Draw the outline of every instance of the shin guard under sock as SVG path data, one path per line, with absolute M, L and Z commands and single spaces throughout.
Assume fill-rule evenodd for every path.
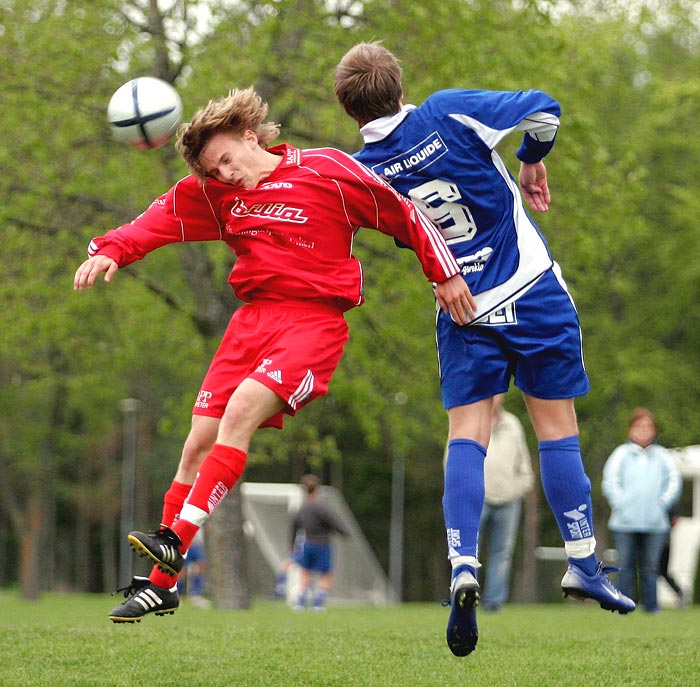
M 450 559 L 461 556 L 477 557 L 479 524 L 484 498 L 484 462 L 486 450 L 481 444 L 469 439 L 454 439 L 448 443 L 448 449 L 444 480 L 443 509 L 448 545 L 448 555 Z
M 583 559 L 594 553 L 595 544 L 591 495 L 591 483 L 585 472 L 581 456 L 578 435 L 555 440 L 539 442 L 539 446 L 541 481 L 545 495 L 559 527 L 569 557 Z
M 180 518 L 173 524 L 172 529 L 182 540 L 181 552 L 185 553 L 197 531 L 204 523 L 240 477 L 244 469 L 247 457 L 246 453 L 237 448 L 215 443 L 210 452 L 203 461 L 191 490 L 180 513 Z

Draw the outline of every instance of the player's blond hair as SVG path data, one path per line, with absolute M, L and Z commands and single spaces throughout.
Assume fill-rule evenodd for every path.
M 378 41 L 357 44 L 344 55 L 335 70 L 335 95 L 347 114 L 357 121 L 360 126 L 380 117 L 396 114 L 400 109 L 400 103 L 403 96 L 402 79 L 402 70 L 397 58 Z
M 256 134 L 259 144 L 264 148 L 280 134 L 280 126 L 273 122 L 264 122 L 269 110 L 268 106 L 252 87 L 231 90 L 228 95 L 217 100 L 210 100 L 206 107 L 197 111 L 191 121 L 180 126 L 177 136 L 176 147 L 184 159 L 191 173 L 203 180 L 208 176 L 200 161 L 201 154 L 208 141 L 216 134 L 224 132 L 242 136 L 249 129 Z

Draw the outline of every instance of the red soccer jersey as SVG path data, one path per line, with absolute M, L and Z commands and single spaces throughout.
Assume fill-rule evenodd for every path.
M 300 150 L 285 143 L 268 150 L 282 156 L 278 167 L 253 190 L 208 179 L 204 184 L 191 175 L 182 179 L 135 220 L 91 241 L 88 253 L 110 256 L 121 268 L 166 244 L 183 241 L 220 240 L 226 242 L 237 257 L 229 281 L 239 299 L 248 302 L 258 299 L 320 301 L 346 310 L 363 303 L 363 277 L 360 262 L 351 254 L 354 235 L 360 227 L 374 228 L 401 241 L 414 249 L 429 280 L 440 283 L 459 272 L 459 267 L 436 227 L 411 204 L 365 167 L 343 152 L 330 148 Z

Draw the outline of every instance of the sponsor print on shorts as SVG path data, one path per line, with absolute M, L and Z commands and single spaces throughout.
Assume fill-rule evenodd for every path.
M 214 393 L 202 389 L 199 392 L 195 404 L 195 408 L 209 409 L 209 403 Z
M 270 359 L 263 359 L 262 363 L 256 368 L 256 373 L 265 374 L 265 375 L 279 384 L 283 383 L 282 371 L 278 369 L 267 370 L 273 361 Z
M 485 319 L 479 322 L 480 325 L 493 326 L 516 325 L 517 321 L 516 304 L 513 302 L 500 309 L 494 311 Z

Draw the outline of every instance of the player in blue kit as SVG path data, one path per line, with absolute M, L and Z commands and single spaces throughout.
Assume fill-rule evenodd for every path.
M 581 458 L 574 399 L 590 390 L 584 366 L 579 318 L 558 266 L 538 228 L 525 209 L 518 186 L 494 148 L 512 131 L 523 132 L 522 143 L 515 154 L 521 162 L 519 180 L 523 196 L 535 212 L 546 212 L 551 201 L 543 159 L 552 149 L 559 125 L 560 105 L 542 91 L 503 92 L 453 89 L 436 92 L 418 107 L 403 104 L 402 71 L 396 57 L 378 42 L 357 44 L 342 58 L 335 72 L 335 93 L 343 108 L 359 125 L 365 146 L 354 156 L 420 207 L 440 228 L 478 305 L 475 319 L 462 327 L 445 314 L 437 312 L 437 343 L 443 403 L 448 412 L 449 428 L 443 507 L 452 572 L 450 613 L 446 640 L 454 655 L 463 656 L 474 651 L 478 638 L 475 608 L 479 600 L 478 525 L 484 497 L 483 463 L 490 436 L 492 397 L 508 390 L 511 377 L 522 392 L 538 439 L 542 485 L 564 541 L 569 566 L 561 582 L 564 596 L 595 599 L 603 609 L 625 613 L 635 610 L 635 602 L 619 593 L 606 575 L 614 570 L 596 560 L 590 486 Z

